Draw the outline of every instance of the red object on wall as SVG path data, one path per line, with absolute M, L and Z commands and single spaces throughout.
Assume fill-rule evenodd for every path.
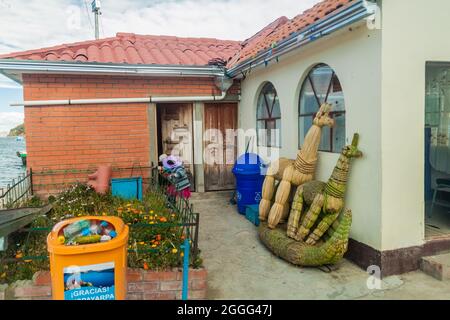
M 95 173 L 88 176 L 89 182 L 88 180 L 88 185 L 92 187 L 97 193 L 101 194 L 105 194 L 109 191 L 110 187 L 110 183 L 112 175 L 112 168 L 109 164 L 104 166 L 99 166 L 98 170 Z

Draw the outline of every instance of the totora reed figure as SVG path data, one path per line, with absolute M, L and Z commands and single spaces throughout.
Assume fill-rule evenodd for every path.
M 262 198 L 259 208 L 260 221 L 265 221 L 268 219 L 268 227 L 274 229 L 281 221 L 286 220 L 289 214 L 289 208 L 288 201 L 292 185 L 299 186 L 309 181 L 313 180 L 315 172 L 317 160 L 317 154 L 321 138 L 322 127 L 326 126 L 330 127 L 334 127 L 334 121 L 329 115 L 332 106 L 328 104 L 323 104 L 319 110 L 314 120 L 311 128 L 305 138 L 303 146 L 299 152 L 295 161 L 282 158 L 272 164 L 268 171 L 263 185 Z M 281 180 L 276 192 L 274 204 L 273 199 L 276 187 L 276 180 Z
M 344 199 L 351 159 L 362 157 L 362 152 L 358 148 L 359 135 L 355 134 L 351 145 L 344 148 L 330 178 L 327 183 L 319 181 L 310 181 L 298 187 L 295 196 L 286 231 L 286 224 L 274 229 L 263 221 L 259 228 L 259 235 L 261 240 L 274 254 L 295 265 L 312 267 L 333 264 L 341 260 L 347 250 L 352 218 L 351 210 L 344 209 Z

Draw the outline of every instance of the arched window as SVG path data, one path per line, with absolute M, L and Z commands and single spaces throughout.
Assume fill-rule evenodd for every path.
M 329 115 L 335 120 L 335 124 L 334 128 L 323 127 L 321 143 L 319 149 L 326 152 L 340 153 L 345 145 L 345 104 L 343 91 L 339 80 L 336 74 L 328 65 L 321 64 L 314 67 L 310 72 L 303 83 L 300 95 L 299 108 L 299 139 L 300 147 L 302 146 L 306 135 L 312 124 L 314 118 L 320 107 L 324 103 L 328 103 L 332 105 L 332 109 Z
M 264 85 L 258 99 L 257 110 L 257 122 L 258 142 L 258 146 L 273 147 L 281 147 L 281 113 L 279 101 L 277 93 L 274 87 L 270 82 Z

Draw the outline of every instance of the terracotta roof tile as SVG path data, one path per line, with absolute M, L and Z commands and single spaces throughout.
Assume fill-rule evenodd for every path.
M 153 36 L 139 35 L 127 33 L 118 33 L 116 37 L 61 45 L 53 47 L 1 55 L 0 59 L 5 59 L 9 58 L 25 60 L 69 61 L 88 62 L 111 63 L 144 64 L 177 65 L 207 65 L 211 59 L 220 58 L 226 61 L 238 51 L 240 47 L 240 43 L 236 41 L 228 41 L 204 38 L 182 38 L 170 36 Z
M 324 0 L 290 20 L 284 17 L 278 19 L 252 37 L 243 42 L 241 50 L 229 61 L 228 66 L 230 67 L 241 63 L 256 56 L 259 53 L 270 48 L 272 44 L 277 43 L 287 38 L 293 34 L 300 31 L 311 24 L 321 19 L 353 1 L 354 0 Z
M 138 35 L 131 33 L 119 33 L 114 37 L 104 39 L 66 44 L 53 47 L 1 55 L 0 59 L 65 61 L 112 63 L 143 64 L 174 65 L 207 65 L 212 59 L 221 59 L 227 61 L 229 67 L 239 64 L 255 56 L 259 53 L 271 47 L 273 43 L 278 43 L 305 28 L 316 21 L 321 19 L 353 1 L 354 0 L 324 0 L 290 20 L 285 17 L 279 18 L 250 38 L 241 43 L 236 41 L 228 41 L 205 38 L 182 38 L 171 36 Z

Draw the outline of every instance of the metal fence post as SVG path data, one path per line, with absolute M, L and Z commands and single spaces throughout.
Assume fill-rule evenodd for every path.
M 32 168 L 30 168 L 29 173 L 29 179 L 30 177 L 29 181 L 30 185 L 31 195 L 32 196 L 34 195 L 33 186 L 33 173 Z
M 187 300 L 188 300 L 189 277 L 189 263 L 190 243 L 188 237 L 184 242 L 183 246 L 182 246 L 184 250 L 183 271 L 182 295 L 182 300 L 186 301 Z

